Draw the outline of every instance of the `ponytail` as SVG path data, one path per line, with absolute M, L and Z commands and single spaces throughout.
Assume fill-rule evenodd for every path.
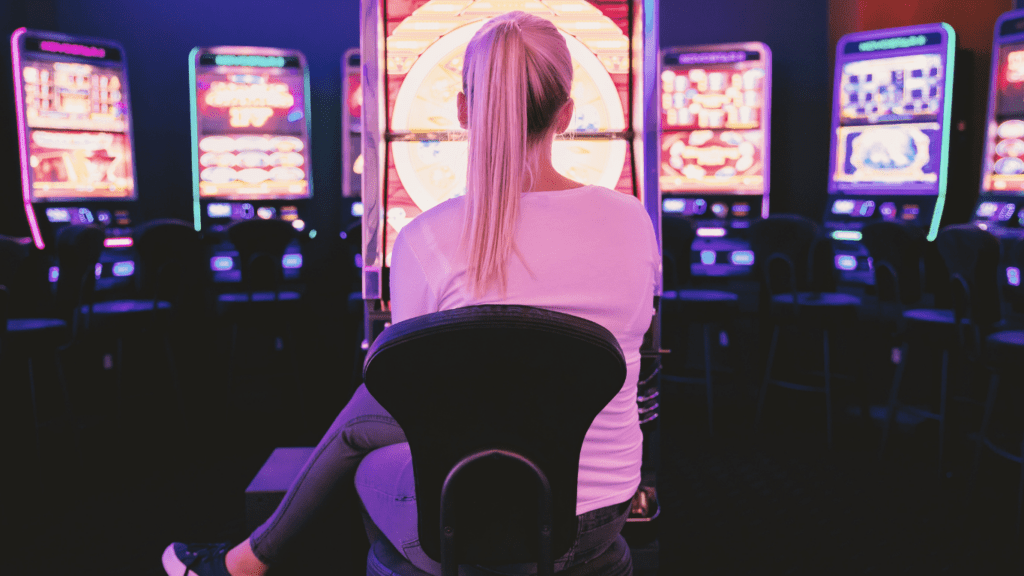
M 550 21 L 520 12 L 512 12 L 491 20 L 476 34 L 467 47 L 463 73 L 464 91 L 467 99 L 469 128 L 466 218 L 462 239 L 467 250 L 469 287 L 478 297 L 497 284 L 503 292 L 507 287 L 507 263 L 515 248 L 514 235 L 519 213 L 520 193 L 532 189 L 536 163 L 536 144 L 542 141 L 552 127 L 556 113 L 568 99 L 572 75 L 572 66 L 565 40 Z

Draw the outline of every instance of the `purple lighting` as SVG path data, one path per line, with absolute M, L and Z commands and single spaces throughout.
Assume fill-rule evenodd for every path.
M 105 50 L 101 48 L 76 44 L 56 42 L 54 41 L 40 41 L 40 48 L 44 51 L 87 57 L 104 58 L 106 54 Z
M 679 64 L 698 64 L 721 63 L 729 63 L 745 61 L 747 57 L 746 53 L 742 51 L 731 51 L 729 52 L 695 53 L 685 54 L 680 54 L 678 57 Z

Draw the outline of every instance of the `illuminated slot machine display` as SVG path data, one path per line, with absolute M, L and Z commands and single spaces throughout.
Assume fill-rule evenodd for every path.
M 364 0 L 362 4 L 363 130 L 363 286 L 368 318 L 378 311 L 386 319 L 388 275 L 392 246 L 399 231 L 420 213 L 448 199 L 465 193 L 467 145 L 457 118 L 456 98 L 462 87 L 462 61 L 468 42 L 489 18 L 517 9 L 550 19 L 565 37 L 575 66 L 571 95 L 577 107 L 569 131 L 556 140 L 553 155 L 555 167 L 568 177 L 589 184 L 597 184 L 641 198 L 660 231 L 660 210 L 656 174 L 644 174 L 644 150 L 651 156 L 646 165 L 657 167 L 656 141 L 643 142 L 657 134 L 654 89 L 643 85 L 644 73 L 655 74 L 657 37 L 652 27 L 657 4 L 651 1 L 519 0 L 431 0 L 400 2 Z
M 974 223 L 998 236 L 1004 244 L 1003 254 L 1009 253 L 1006 244 L 1024 241 L 1024 10 L 1015 10 L 1001 15 L 995 25 L 990 88 L 987 112 L 985 150 L 983 159 L 981 188 L 973 219 Z M 1016 267 L 1005 267 L 1006 283 L 1015 286 L 1021 286 L 1020 269 Z
M 753 261 L 753 252 L 745 236 L 751 220 L 768 216 L 771 85 L 771 50 L 761 42 L 739 43 L 665 48 L 661 60 L 661 109 L 660 184 L 663 212 L 683 215 L 697 221 L 697 238 L 694 243 L 691 268 L 694 275 L 723 276 L 748 274 Z
M 305 213 L 312 195 L 308 66 L 302 52 L 269 48 L 224 46 L 192 49 L 189 59 L 192 119 L 193 208 L 195 227 L 213 239 L 210 267 L 216 282 L 231 282 L 240 280 L 239 261 L 224 231 L 234 222 L 256 218 L 289 220 L 302 239 L 315 237 L 316 231 L 307 227 Z M 303 259 L 300 245 L 297 240 L 287 250 L 283 260 L 285 279 L 299 278 Z
M 342 161 L 343 170 L 342 195 L 346 198 L 361 198 L 363 165 L 362 146 L 362 87 L 359 49 L 354 48 L 347 50 L 342 59 L 341 73 L 342 81 Z
M 98 290 L 128 282 L 134 273 L 136 257 L 131 227 L 137 192 L 126 57 L 123 47 L 114 41 L 71 36 L 22 28 L 12 33 L 11 44 L 24 210 L 33 242 L 37 248 L 54 250 L 56 238 L 61 228 L 75 224 L 97 224 L 105 229 L 104 249 L 96 269 Z M 55 282 L 60 270 L 54 266 L 50 271 L 50 280 Z
M 945 22 L 925 25 L 853 33 L 842 37 L 836 47 L 828 200 L 823 220 L 826 229 L 835 243 L 836 265 L 844 282 L 871 284 L 871 264 L 861 241 L 863 227 L 874 220 L 898 221 L 924 229 L 929 241 L 936 239 L 946 198 L 956 38 L 953 29 Z

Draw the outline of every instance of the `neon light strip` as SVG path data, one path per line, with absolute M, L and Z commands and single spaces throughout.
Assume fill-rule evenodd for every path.
M 201 214 L 199 184 L 198 125 L 198 120 L 196 86 L 196 60 L 198 56 L 199 47 L 195 47 L 189 53 L 189 94 L 192 155 L 193 197 L 193 212 L 194 228 L 197 232 L 201 230 Z
M 245 55 L 223 54 L 217 54 L 214 59 L 215 64 L 219 66 L 238 66 L 261 67 L 275 67 L 280 68 L 285 66 L 285 58 L 278 56 Z
M 103 48 L 68 43 L 64 43 L 52 41 L 40 41 L 40 47 L 42 51 L 53 52 L 85 57 L 105 58 L 106 52 Z
M 862 233 L 858 231 L 841 230 L 837 230 L 831 233 L 831 237 L 836 240 L 849 241 L 860 241 L 862 238 Z
M 732 51 L 730 52 L 696 53 L 686 53 L 678 55 L 678 62 L 683 65 L 690 64 L 717 63 L 729 63 L 746 61 L 746 52 L 740 51 Z
M 21 175 L 23 191 L 23 201 L 26 217 L 35 246 L 42 251 L 45 247 L 31 200 L 31 184 L 29 178 L 28 168 L 30 163 L 27 141 L 27 121 L 25 117 L 24 90 L 22 83 L 22 61 L 20 47 L 20 38 L 28 31 L 24 27 L 16 30 L 11 36 L 12 68 L 14 80 L 16 112 L 17 116 L 19 149 L 21 162 Z
M 112 237 L 108 238 L 105 238 L 103 242 L 103 246 L 107 248 L 120 248 L 129 247 L 133 246 L 133 239 L 130 237 Z
M 702 237 L 724 237 L 726 234 L 726 230 L 723 228 L 697 228 L 697 236 Z
M 949 151 L 950 129 L 952 105 L 955 56 L 956 34 L 952 27 L 945 23 L 940 24 L 947 34 L 946 42 L 945 81 L 945 89 L 943 101 L 944 111 L 942 142 L 938 191 L 938 195 L 929 232 L 927 237 L 927 241 L 933 241 L 937 236 L 944 207 L 946 193 L 949 158 Z
M 923 46 L 926 44 L 927 40 L 923 34 L 913 36 L 899 37 L 865 41 L 858 44 L 858 51 L 863 52 L 869 52 L 883 50 L 888 50 L 909 48 Z

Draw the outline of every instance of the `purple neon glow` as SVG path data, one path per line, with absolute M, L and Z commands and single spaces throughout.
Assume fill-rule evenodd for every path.
M 133 239 L 130 237 L 112 237 L 104 239 L 103 246 L 107 248 L 120 248 L 129 247 L 133 246 Z
M 32 238 L 36 247 L 41 250 L 45 248 L 40 230 L 31 201 L 30 186 L 28 169 L 29 165 L 29 155 L 27 141 L 27 122 L 25 117 L 23 88 L 21 73 L 22 68 L 19 38 L 27 32 L 26 28 L 19 28 L 11 35 L 11 43 L 16 110 L 18 125 L 18 138 L 21 163 L 21 174 L 23 190 L 23 204 Z
M 40 41 L 40 47 L 42 51 L 53 52 L 86 57 L 104 58 L 106 54 L 105 50 L 101 48 L 76 44 L 56 42 L 54 41 Z

